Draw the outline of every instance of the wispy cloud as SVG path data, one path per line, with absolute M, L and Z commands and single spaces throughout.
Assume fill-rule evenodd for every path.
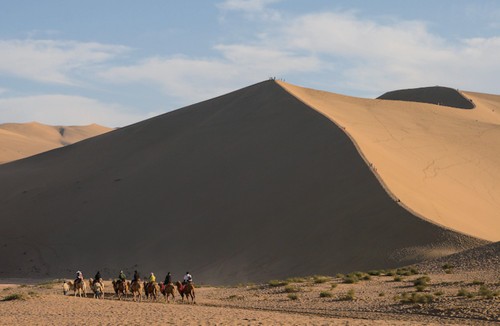
M 35 121 L 51 125 L 84 125 L 95 123 L 107 126 L 114 127 L 127 125 L 147 118 L 158 113 L 146 114 L 141 114 L 133 113 L 130 109 L 117 104 L 109 103 L 104 103 L 90 98 L 79 96 L 72 96 L 56 94 L 33 96 L 0 99 L 0 109 L 1 123 L 16 121 L 19 122 L 28 122 Z
M 109 45 L 97 43 L 84 43 L 72 41 L 42 40 L 0 40 L 0 74 L 4 74 L 18 77 L 41 82 L 61 84 L 76 84 L 78 80 L 71 76 L 79 70 L 89 69 L 93 65 L 99 64 L 109 60 L 128 50 L 128 47 L 117 45 Z
M 276 3 L 282 0 L 225 0 L 217 5 L 219 9 L 228 10 L 242 11 L 249 12 L 253 12 L 262 11 L 267 8 L 271 4 Z

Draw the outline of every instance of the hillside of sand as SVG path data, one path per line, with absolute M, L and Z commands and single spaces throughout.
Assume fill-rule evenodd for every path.
M 41 153 L 50 150 L 75 143 L 84 139 L 97 136 L 113 129 L 94 124 L 86 126 L 51 126 L 33 122 L 31 123 L 12 123 L 0 124 L 0 164 L 5 163 Z
M 105 278 L 123 269 L 128 275 L 136 269 L 144 273 L 154 272 L 161 275 L 170 270 L 177 277 L 190 270 L 198 282 L 216 284 L 266 280 L 294 275 L 328 274 L 409 264 L 467 249 L 486 242 L 437 226 L 410 213 L 389 196 L 346 134 L 331 121 L 294 97 L 274 81 L 266 81 L 207 101 L 196 104 L 50 152 L 0 166 L 0 254 L 2 258 L 0 277 L 63 277 L 81 269 L 85 275 L 99 269 Z M 359 100 L 346 97 L 347 102 L 356 107 Z
M 462 93 L 476 105 L 474 109 L 465 109 L 406 101 L 362 99 L 304 88 L 281 82 L 282 86 L 299 99 L 336 123 L 351 137 L 366 160 L 391 194 L 405 207 L 424 219 L 451 229 L 491 241 L 500 241 L 500 153 L 500 96 L 466 92 Z M 421 94 L 412 99 L 411 92 L 404 98 L 415 101 Z

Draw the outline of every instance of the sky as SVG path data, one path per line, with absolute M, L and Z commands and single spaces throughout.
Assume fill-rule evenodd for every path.
M 242 88 L 275 77 L 297 85 L 353 96 L 372 98 L 396 89 L 438 85 L 500 95 L 500 0 L 420 0 L 416 1 L 362 0 L 194 0 L 186 1 L 152 0 L 135 1 L 129 0 L 0 0 L 0 123 L 35 121 L 53 125 L 83 125 L 95 123 L 111 127 L 120 127 Z

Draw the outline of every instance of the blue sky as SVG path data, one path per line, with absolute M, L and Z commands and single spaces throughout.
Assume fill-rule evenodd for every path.
M 0 0 L 0 123 L 36 121 L 49 124 L 77 125 L 95 123 L 116 127 L 129 124 L 276 76 L 294 84 L 360 97 L 375 97 L 386 91 L 402 88 L 441 85 L 475 91 L 500 94 L 500 1 L 494 0 L 346 1 L 258 0 L 181 1 L 77 0 Z

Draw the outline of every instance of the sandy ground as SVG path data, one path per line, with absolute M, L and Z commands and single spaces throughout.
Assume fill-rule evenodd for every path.
M 12 123 L 0 124 L 0 164 L 20 159 L 63 146 L 75 143 L 84 139 L 99 135 L 113 129 L 94 124 L 85 126 L 51 126 L 32 122 L 30 123 Z
M 0 298 L 15 293 L 23 293 L 28 299 L 24 300 L 0 301 L 0 325 L 76 325 L 117 325 L 138 324 L 222 325 L 358 325 L 487 324 L 500 322 L 500 275 L 498 271 L 455 272 L 452 267 L 448 274 L 442 271 L 426 275 L 431 279 L 422 293 L 433 297 L 433 303 L 402 303 L 405 293 L 417 293 L 412 282 L 422 276 L 421 272 L 414 275 L 401 275 L 401 280 L 394 281 L 398 275 L 371 275 L 369 280 L 364 280 L 351 284 L 345 282 L 342 276 L 320 276 L 283 280 L 283 285 L 257 284 L 247 284 L 234 287 L 213 287 L 207 286 L 196 288 L 196 304 L 182 303 L 177 293 L 176 301 L 167 304 L 162 296 L 155 302 L 148 301 L 134 302 L 129 297 L 120 301 L 111 292 L 110 282 L 106 282 L 106 295 L 104 300 L 93 299 L 90 295 L 86 298 L 63 296 L 61 282 L 48 282 L 36 284 L 0 284 Z M 477 294 L 481 284 L 498 295 L 490 299 Z M 471 298 L 456 295 L 461 288 L 474 294 Z M 347 298 L 349 291 L 353 292 L 352 298 Z M 408 270 L 400 270 L 400 274 L 405 274 Z M 386 273 L 397 272 L 393 270 Z
M 473 100 L 476 108 L 467 110 L 437 105 L 402 101 L 362 99 L 304 88 L 282 82 L 277 82 L 293 95 L 328 118 L 342 128 L 353 140 L 368 164 L 383 183 L 388 191 L 405 207 L 434 223 L 471 235 L 491 241 L 500 241 L 500 187 L 496 186 L 500 183 L 500 145 L 500 96 L 465 92 L 464 95 Z

